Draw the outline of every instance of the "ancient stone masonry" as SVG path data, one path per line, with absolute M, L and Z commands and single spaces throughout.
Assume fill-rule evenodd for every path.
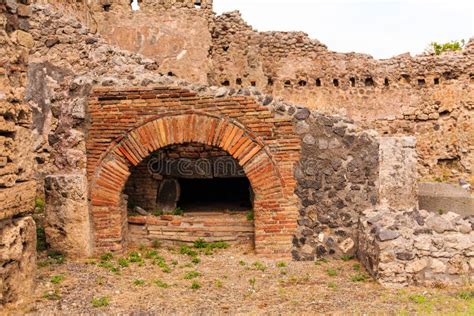
M 313 260 L 324 255 L 349 256 L 354 255 L 357 248 L 357 224 L 361 211 L 377 204 L 378 200 L 377 182 L 379 174 L 379 144 L 373 133 L 357 130 L 350 120 L 326 116 L 315 112 L 311 113 L 306 109 L 295 110 L 296 130 L 302 140 L 302 155 L 295 173 L 298 184 L 296 192 L 300 199 L 301 205 L 299 212 L 298 229 L 293 241 L 293 257 L 298 260 Z
M 32 209 L 35 191 L 35 186 L 33 182 L 27 184 L 27 181 L 32 179 L 32 157 L 28 150 L 31 145 L 29 128 L 31 123 L 31 114 L 24 100 L 24 95 L 26 83 L 26 69 L 28 61 L 28 50 L 33 44 L 33 39 L 28 32 L 29 28 L 28 18 L 30 14 L 29 6 L 22 1 L 1 1 L 0 6 L 1 13 L 0 18 L 0 129 L 0 199 L 3 205 L 0 211 L 0 219 L 8 218 L 18 214 Z
M 168 74 L 197 83 L 206 84 L 210 65 L 208 53 L 211 42 L 210 28 L 212 29 L 213 20 L 212 1 L 178 0 L 153 0 L 139 1 L 140 10 L 132 11 L 129 0 L 62 1 L 46 0 L 41 0 L 37 3 L 51 3 L 61 10 L 68 12 L 70 16 L 75 16 L 94 33 L 98 33 L 109 43 L 131 52 L 139 53 L 157 62 L 160 73 Z
M 472 182 L 474 134 L 472 121 L 474 60 L 473 55 L 474 39 L 469 42 L 463 52 L 444 54 L 440 56 L 426 55 L 411 57 L 407 54 L 384 60 L 375 60 L 367 55 L 352 53 L 345 54 L 332 52 L 319 42 L 311 39 L 303 33 L 269 32 L 259 33 L 246 24 L 238 12 L 232 12 L 216 17 L 213 32 L 212 60 L 214 66 L 210 78 L 210 83 L 236 87 L 253 85 L 270 94 L 283 97 L 286 101 L 304 105 L 328 114 L 341 114 L 352 118 L 360 125 L 378 130 L 381 134 L 402 135 L 413 135 L 417 136 L 418 170 L 423 178 L 431 180 L 435 178 L 456 180 L 461 177 Z
M 0 0 L 0 307 L 7 304 L 17 304 L 26 301 L 31 293 L 36 263 L 36 235 L 35 224 L 32 218 L 26 215 L 33 210 L 36 187 L 32 172 L 31 137 L 29 128 L 31 124 L 31 115 L 27 105 L 24 101 L 24 95 L 26 83 L 26 74 L 28 59 L 28 51 L 34 44 L 32 37 L 29 33 L 29 18 L 31 11 L 28 0 Z
M 409 285 L 463 284 L 474 281 L 474 218 L 464 219 L 459 215 L 451 212 L 443 215 L 428 212 L 423 210 L 409 209 L 392 209 L 388 208 L 364 212 L 359 224 L 359 235 L 358 256 L 373 276 L 381 283 L 387 286 L 394 287 Z
M 20 218 L 2 220 L 0 223 L 0 307 L 7 305 L 16 305 L 28 302 L 31 298 L 34 282 L 36 267 L 36 226 L 34 220 L 30 217 L 22 217 Z
M 212 3 L 201 1 L 199 6 L 196 1 L 170 1 L 160 0 L 140 1 L 140 11 L 132 11 L 128 0 L 114 1 L 68 1 L 38 0 L 39 3 L 51 3 L 76 16 L 95 33 L 99 33 L 108 42 L 130 51 L 140 53 L 156 61 L 158 72 L 204 84 L 229 86 L 236 89 L 254 86 L 271 95 L 282 97 L 288 102 L 301 104 L 326 114 L 340 114 L 351 118 L 361 126 L 378 130 L 381 134 L 417 136 L 418 172 L 425 181 L 437 179 L 455 181 L 461 178 L 472 182 L 473 146 L 472 108 L 474 63 L 473 58 L 474 40 L 470 41 L 462 52 L 444 54 L 440 56 L 424 55 L 413 57 L 402 55 L 387 60 L 376 60 L 367 55 L 352 53 L 337 53 L 329 51 L 326 46 L 301 32 L 257 32 L 243 20 L 238 11 L 216 16 L 212 11 Z M 57 40 L 53 34 L 48 45 L 54 45 Z
M 258 255 L 281 258 L 291 256 L 296 260 L 312 260 L 325 256 L 357 256 L 373 276 L 389 286 L 442 282 L 455 283 L 474 274 L 473 218 L 469 215 L 435 214 L 418 209 L 417 182 L 421 179 L 456 180 L 461 177 L 472 182 L 474 125 L 472 115 L 473 106 L 474 40 L 470 41 L 462 52 L 412 57 L 404 55 L 379 61 L 363 54 L 336 54 L 303 33 L 255 32 L 236 12 L 215 16 L 211 0 L 141 0 L 139 11 L 132 11 L 130 0 L 35 0 L 0 0 L 0 305 L 14 303 L 29 295 L 35 266 L 35 223 L 27 214 L 32 210 L 36 193 L 46 197 L 45 232 L 50 247 L 71 257 L 84 257 L 109 251 L 124 252 L 128 246 L 160 240 L 173 244 L 203 239 L 252 245 Z M 216 179 L 242 182 L 248 204 L 239 209 L 193 210 L 185 213 L 177 206 L 183 183 Z M 151 165 L 156 159 L 185 161 L 187 169 L 152 170 Z M 215 160 L 228 159 L 237 165 L 232 169 L 221 170 Z M 213 163 L 204 169 L 199 165 L 204 158 Z

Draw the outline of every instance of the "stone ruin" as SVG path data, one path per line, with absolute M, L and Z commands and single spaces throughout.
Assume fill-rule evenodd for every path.
M 474 213 L 471 206 L 465 213 L 419 209 L 418 185 L 422 181 L 473 181 L 474 39 L 469 41 L 463 51 L 440 55 L 400 56 L 380 61 L 363 54 L 330 52 L 324 45 L 303 33 L 257 32 L 244 22 L 238 11 L 216 16 L 210 0 L 141 0 L 139 11 L 132 11 L 129 0 L 0 0 L 0 305 L 25 303 L 32 288 L 35 274 L 36 224 L 31 216 L 37 203 L 45 200 L 45 231 L 49 248 L 79 259 L 109 251 L 122 252 L 131 246 L 160 240 L 169 243 L 191 242 L 199 238 L 245 244 L 254 248 L 257 255 L 298 260 L 314 260 L 321 257 L 357 256 L 372 276 L 386 286 L 464 282 L 474 276 Z M 167 168 L 154 171 L 153 163 Z

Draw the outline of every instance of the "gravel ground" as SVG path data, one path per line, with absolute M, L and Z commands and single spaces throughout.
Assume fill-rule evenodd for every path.
M 51 258 L 42 253 L 38 263 L 37 286 L 33 303 L 24 310 L 9 311 L 4 314 L 57 315 L 102 314 L 130 314 L 139 315 L 162 314 L 299 314 L 329 313 L 334 314 L 362 313 L 367 314 L 445 314 L 474 315 L 474 286 L 470 285 L 457 288 L 429 288 L 385 289 L 370 279 L 356 260 L 335 260 L 311 262 L 296 262 L 261 259 L 243 248 L 232 247 L 227 249 L 197 249 L 193 248 L 137 249 L 122 257 L 111 257 L 106 255 L 101 258 L 78 261 L 62 261 L 61 257 Z

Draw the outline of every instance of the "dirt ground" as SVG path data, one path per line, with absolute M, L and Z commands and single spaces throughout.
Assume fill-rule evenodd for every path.
M 302 262 L 267 260 L 258 257 L 242 248 L 232 246 L 226 249 L 184 247 L 148 249 L 143 248 L 132 251 L 121 257 L 105 255 L 100 258 L 78 261 L 65 260 L 60 255 L 42 254 L 38 262 L 37 286 L 33 303 L 23 310 L 15 310 L 5 314 L 28 314 L 32 315 L 127 314 L 141 315 L 160 314 L 315 314 L 320 313 L 343 314 L 433 314 L 474 315 L 474 286 L 468 285 L 456 288 L 427 288 L 385 289 L 370 279 L 357 261 L 349 258 L 345 260 L 322 260 L 315 262 Z

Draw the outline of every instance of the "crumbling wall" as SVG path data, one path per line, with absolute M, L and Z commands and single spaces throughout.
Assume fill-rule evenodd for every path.
M 33 161 L 31 153 L 32 147 L 30 126 L 31 122 L 31 115 L 27 105 L 23 100 L 26 83 L 26 69 L 28 61 L 28 51 L 33 45 L 33 40 L 29 32 L 29 17 L 31 13 L 28 1 L 24 0 L 12 1 L 0 0 L 0 308 L 7 304 L 19 304 L 27 301 L 32 292 L 36 263 L 36 233 L 35 224 L 31 217 L 25 215 L 33 209 L 36 187 L 32 178 Z
M 472 182 L 473 154 L 473 127 L 472 122 L 474 60 L 473 56 L 474 40 L 470 41 L 462 52 L 444 54 L 440 56 L 428 55 L 412 57 L 407 54 L 384 60 L 376 60 L 367 55 L 352 53 L 345 54 L 328 51 L 324 45 L 300 32 L 256 32 L 245 22 L 237 11 L 216 17 L 213 33 L 211 84 L 221 84 L 236 88 L 253 85 L 269 94 L 282 97 L 289 102 L 300 104 L 327 114 L 340 114 L 352 118 L 360 125 L 378 130 L 381 134 L 400 135 L 413 135 L 417 136 L 418 170 L 421 177 L 429 179 L 454 180 L 463 178 Z
M 409 285 L 421 285 L 464 284 L 474 281 L 474 220 L 466 218 L 451 212 L 441 215 L 422 210 L 381 208 L 364 212 L 359 225 L 359 235 L 358 256 L 371 274 L 375 278 L 383 285 L 391 287 L 397 287 Z
M 30 217 L 22 217 L 20 218 L 0 220 L 0 308 L 5 305 L 15 305 L 27 303 L 31 299 L 31 295 L 34 288 L 34 281 L 36 269 L 36 226 L 34 220 Z
M 140 10 L 132 11 L 130 0 L 88 0 L 74 1 L 36 0 L 40 4 L 49 3 L 70 16 L 76 18 L 93 33 L 101 35 L 110 44 L 115 45 L 130 52 L 139 53 L 157 62 L 160 73 L 171 75 L 197 83 L 206 84 L 210 65 L 208 56 L 211 45 L 211 32 L 213 21 L 212 1 L 200 1 L 188 0 L 184 1 L 156 0 L 139 1 Z
M 20 1 L 0 1 L 0 201 L 2 201 L 0 211 L 0 219 L 7 218 L 32 209 L 35 192 L 35 186 L 27 181 L 32 180 L 32 160 L 31 149 L 33 145 L 30 138 L 31 115 L 27 105 L 23 100 L 26 83 L 26 70 L 28 59 L 28 50 L 33 46 L 33 40 L 29 32 L 29 25 L 28 18 L 31 12 L 29 6 Z
M 474 257 L 474 216 L 463 216 L 450 212 L 443 215 L 418 209 L 415 166 L 416 160 L 415 141 L 413 137 L 379 137 L 380 161 L 379 196 L 380 204 L 366 210 L 361 214 L 358 229 L 357 255 L 372 276 L 385 286 L 396 287 L 411 285 L 432 285 L 461 284 L 472 281 Z
M 473 182 L 473 127 L 472 121 L 473 99 L 472 89 L 474 69 L 473 53 L 474 41 L 469 42 L 463 52 L 412 57 L 407 54 L 384 60 L 376 60 L 367 55 L 354 53 L 337 53 L 329 51 L 326 46 L 302 32 L 258 32 L 246 23 L 237 11 L 217 16 L 212 12 L 212 2 L 201 1 L 201 6 L 195 7 L 193 0 L 179 1 L 153 0 L 140 2 L 141 10 L 132 12 L 129 0 L 74 1 L 36 0 L 40 3 L 53 3 L 69 14 L 76 16 L 94 33 L 99 33 L 110 43 L 133 52 L 138 52 L 157 61 L 160 73 L 173 75 L 194 82 L 205 84 L 229 86 L 236 89 L 254 86 L 268 94 L 281 97 L 294 104 L 301 104 L 326 114 L 338 114 L 350 117 L 362 126 L 375 129 L 382 134 L 399 135 L 413 135 L 417 136 L 418 172 L 424 180 L 456 181 L 460 178 Z

